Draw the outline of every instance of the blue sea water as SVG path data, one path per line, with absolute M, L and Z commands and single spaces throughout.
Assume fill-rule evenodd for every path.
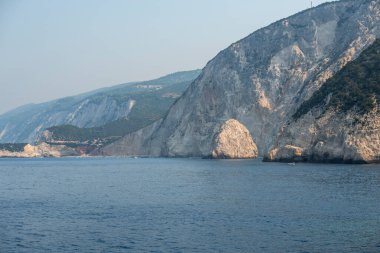
M 103 158 L 64 158 L 60 159 L 0 159 L 0 253 L 17 252 L 231 252 L 380 252 L 380 165 L 346 165 L 298 164 L 294 166 L 250 160 L 151 159 Z

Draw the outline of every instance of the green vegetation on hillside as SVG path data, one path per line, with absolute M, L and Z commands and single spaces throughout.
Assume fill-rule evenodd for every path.
M 100 127 L 82 128 L 70 125 L 54 126 L 47 129 L 52 133 L 52 137 L 54 141 L 75 141 L 84 142 L 88 141 L 92 143 L 96 140 L 102 140 L 101 143 L 107 143 L 149 125 L 163 117 L 167 112 L 170 107 L 189 85 L 189 80 L 171 85 L 163 86 L 158 89 L 148 89 L 150 88 L 143 89 L 132 86 L 128 91 L 123 93 L 116 89 L 112 91 L 108 91 L 107 95 L 120 103 L 130 100 L 135 100 L 136 104 L 126 118 L 119 119 L 108 123 Z M 96 101 L 99 96 L 99 102 L 102 97 L 102 92 L 98 96 L 93 96 L 93 101 Z
M 140 98 L 136 105 L 128 116 L 127 118 L 121 119 L 108 123 L 101 127 L 81 128 L 71 125 L 55 126 L 47 129 L 53 133 L 53 140 L 72 141 L 83 141 L 107 138 L 115 138 L 120 137 L 144 127 L 163 117 L 169 107 L 173 101 L 169 101 L 168 99 L 160 99 L 154 96 L 145 96 L 145 98 Z M 150 101 L 152 104 L 140 102 L 145 99 Z
M 356 60 L 349 63 L 340 71 L 334 76 L 323 84 L 321 88 L 313 94 L 311 98 L 303 103 L 301 105 L 297 111 L 293 116 L 293 118 L 298 119 L 315 107 L 324 105 L 327 101 L 326 109 L 330 108 L 334 108 L 341 112 L 346 112 L 354 107 L 361 113 L 365 114 L 376 106 L 376 100 L 378 100 L 380 93 L 380 40 L 376 40 L 370 47 L 363 51 L 359 57 Z M 326 99 L 330 96 L 330 100 Z

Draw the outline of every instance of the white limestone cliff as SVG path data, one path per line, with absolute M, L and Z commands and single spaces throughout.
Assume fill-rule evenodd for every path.
M 301 161 L 324 162 L 347 162 L 352 163 L 375 162 L 380 161 L 380 112 L 379 108 L 375 108 L 369 113 L 362 115 L 352 110 L 346 114 L 338 113 L 331 109 L 326 112 L 317 108 L 297 120 L 293 120 L 280 134 L 273 148 L 269 153 L 266 159 L 270 161 Z
M 380 0 L 347 0 L 323 4 L 318 7 L 310 9 L 274 23 L 233 44 L 221 52 L 207 64 L 202 73 L 170 109 L 166 117 L 161 121 L 135 133 L 130 134 L 114 144 L 111 144 L 104 149 L 109 154 L 164 156 L 174 157 L 191 156 L 209 156 L 213 149 L 213 138 L 225 121 L 235 119 L 247 127 L 257 146 L 259 154 L 263 156 L 271 152 L 284 125 L 301 104 L 320 88 L 322 84 L 359 55 L 380 36 Z M 335 125 L 334 131 L 343 132 L 343 128 Z M 369 138 L 366 131 L 362 138 Z

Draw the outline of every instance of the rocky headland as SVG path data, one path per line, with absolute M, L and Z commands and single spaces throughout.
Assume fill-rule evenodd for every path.
M 278 21 L 251 34 L 222 51 L 206 65 L 198 77 L 194 79 L 181 96 L 168 92 L 160 94 L 160 98 L 171 98 L 170 106 L 161 116 L 139 125 L 135 130 L 111 140 L 105 139 L 93 148 L 82 151 L 89 155 L 171 157 L 253 158 L 261 156 L 267 161 L 341 162 L 364 163 L 380 162 L 380 115 L 379 111 L 380 85 L 380 0 L 343 0 L 323 4 Z M 131 106 L 131 100 L 118 100 L 118 103 L 125 104 L 124 108 L 101 110 L 130 118 L 136 105 Z M 139 84 L 135 89 L 159 89 L 156 84 Z M 65 141 L 65 135 L 59 135 L 53 140 L 58 144 Z M 63 128 L 63 132 L 78 133 L 77 129 Z M 75 110 L 81 111 L 88 104 L 78 105 Z M 150 115 L 144 106 L 140 115 Z M 52 138 L 53 132 L 43 132 Z M 43 133 L 42 126 L 37 133 Z M 93 110 L 82 115 L 90 115 Z M 90 130 L 96 132 L 98 128 Z
M 358 58 L 364 50 L 372 46 L 380 35 L 380 0 L 347 0 L 323 4 L 274 23 L 233 44 L 221 52 L 207 64 L 200 75 L 170 109 L 165 118 L 143 129 L 130 134 L 102 149 L 103 154 L 162 156 L 169 157 L 185 157 L 189 156 L 210 157 L 219 153 L 215 149 L 215 138 L 225 122 L 235 119 L 248 130 L 257 148 L 258 154 L 271 161 L 291 161 L 295 160 L 312 161 L 371 162 L 379 160 L 379 147 L 378 138 L 379 116 L 375 105 L 370 112 L 355 112 L 355 105 L 349 110 L 342 112 L 330 107 L 326 110 L 314 108 L 307 114 L 296 120 L 293 116 L 305 102 L 309 100 L 327 81 L 333 77 L 349 63 Z M 222 138 L 233 144 L 234 133 L 230 132 L 228 136 Z M 244 157 L 246 152 L 242 152 L 233 158 Z M 247 144 L 242 144 L 241 149 L 244 150 Z M 352 124 L 353 120 L 361 123 Z

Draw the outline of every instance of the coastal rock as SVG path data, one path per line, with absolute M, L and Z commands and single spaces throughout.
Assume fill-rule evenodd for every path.
M 255 141 L 260 155 L 265 156 L 273 149 L 292 145 L 304 149 L 303 155 L 309 151 L 308 138 L 302 138 L 302 133 L 314 126 L 315 117 L 307 121 L 301 121 L 305 130 L 296 135 L 299 140 L 294 144 L 291 139 L 278 140 L 278 136 L 287 131 L 286 124 L 300 105 L 311 97 L 329 78 L 333 76 L 349 62 L 355 59 L 380 36 L 380 0 L 347 0 L 326 3 L 315 8 L 309 9 L 285 19 L 279 21 L 257 31 L 224 50 L 208 63 L 200 75 L 170 109 L 166 117 L 158 124 L 149 126 L 144 131 L 151 134 L 145 135 L 140 131 L 131 134 L 114 144 L 107 146 L 104 150 L 110 150 L 117 145 L 118 154 L 129 155 L 136 151 L 142 155 L 175 157 L 198 156 L 208 156 L 213 148 L 215 135 L 226 120 L 233 118 L 245 125 Z M 330 125 L 332 133 L 322 145 L 331 146 L 331 151 L 339 146 L 340 134 L 346 130 L 338 124 L 344 124 L 344 120 Z M 299 131 L 297 123 L 293 123 L 294 131 Z M 335 157 L 335 151 L 330 154 Z M 329 150 L 324 149 L 323 154 Z M 125 142 L 125 146 L 119 145 Z M 370 148 L 370 142 L 366 147 Z M 284 152 L 288 153 L 287 147 Z
M 319 109 L 315 109 L 296 121 L 292 121 L 288 127 L 279 135 L 276 146 L 269 153 L 265 160 L 274 161 L 298 161 L 321 162 L 367 163 L 380 161 L 380 113 L 379 108 L 375 108 L 370 112 L 364 115 L 359 114 L 353 110 L 345 114 L 337 113 L 332 110 L 325 112 Z M 292 152 L 296 149 L 290 149 L 289 142 L 298 147 L 298 152 Z
M 225 159 L 241 159 L 258 158 L 258 152 L 256 144 L 253 141 L 248 129 L 238 121 L 233 119 L 230 119 L 223 124 L 218 132 L 214 138 L 214 148 L 211 153 L 211 157 L 216 159 L 220 158 Z
M 79 155 L 77 151 L 73 148 L 68 147 L 63 145 L 50 145 L 46 143 L 41 143 L 38 145 L 34 146 L 30 144 L 26 144 L 23 149 L 23 151 L 18 151 L 0 150 L 0 157 L 12 157 L 23 158 L 44 157 L 54 157 L 73 156 L 77 156 Z
M 273 149 L 271 150 L 266 158 L 266 160 L 273 161 L 273 160 L 286 162 L 289 161 L 294 161 L 301 160 L 304 155 L 304 148 L 298 147 L 291 145 L 285 145 L 285 146 L 278 148 Z
M 379 73 L 380 69 L 380 40 L 376 40 L 373 44 L 366 49 L 356 60 L 351 62 L 323 85 L 310 99 L 301 105 L 296 112 L 283 127 L 267 159 L 273 161 L 300 161 L 357 163 L 380 162 L 380 107 L 379 103 L 380 93 L 379 85 L 380 79 Z M 294 152 L 290 152 L 292 147 L 289 143 L 301 148 Z

